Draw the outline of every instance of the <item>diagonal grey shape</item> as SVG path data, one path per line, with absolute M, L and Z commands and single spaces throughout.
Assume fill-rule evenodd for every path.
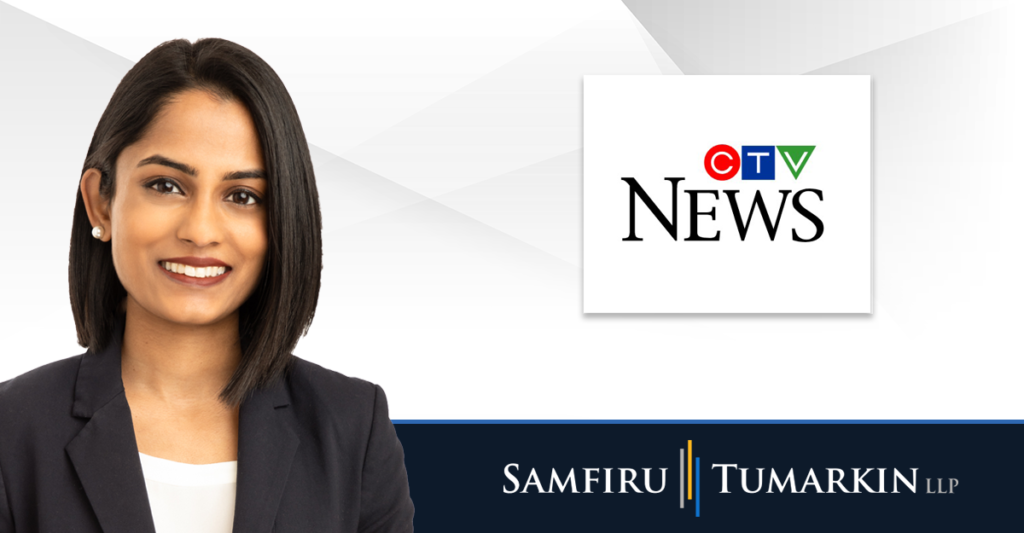
M 606 31 L 593 21 L 584 21 L 512 60 L 347 151 L 344 156 L 431 196 L 447 193 L 493 175 L 502 174 L 580 147 L 579 127 L 581 116 L 581 76 L 585 74 L 657 74 L 659 67 L 648 47 L 609 53 L 600 40 Z M 643 37 L 633 28 L 617 27 L 615 36 L 635 40 L 643 46 Z M 401 160 L 395 158 L 396 152 L 405 155 Z M 422 164 L 413 168 L 411 160 Z M 488 169 L 481 176 L 480 167 Z
M 352 243 L 361 239 L 356 234 L 361 228 L 395 226 L 397 220 L 406 219 L 412 232 L 428 227 L 435 236 L 440 225 L 449 233 L 463 235 L 465 251 L 485 249 L 509 251 L 516 250 L 520 253 L 539 253 L 575 268 L 570 261 L 431 198 L 424 196 L 314 145 L 310 145 L 314 163 L 324 223 L 325 254 L 343 250 L 351 251 L 348 245 L 339 244 L 335 239 L 345 235 L 345 242 Z M 410 240 L 404 241 L 396 234 L 392 244 L 402 242 L 414 247 L 419 245 Z M 429 234 L 417 240 L 423 242 Z M 387 251 L 389 247 L 385 246 L 379 250 Z
M 683 0 L 622 0 L 681 69 L 688 74 L 798 74 L 1004 6 L 1005 0 L 992 0 L 987 2 L 902 0 L 891 0 L 883 2 L 846 1 L 820 2 L 805 0 L 764 1 L 752 0 Z
M 91 131 L 120 79 L 133 66 L 132 62 L 8 4 L 0 2 L 0 65 L 6 78 L 0 86 L 0 118 L 5 126 L 0 132 L 3 137 L 14 136 L 2 146 L 22 155 L 32 137 L 51 140 L 56 136 L 77 138 L 79 148 L 75 152 L 84 157 Z
M 534 47 L 530 48 L 511 60 L 498 66 L 474 80 L 444 96 L 415 113 L 388 127 L 391 128 L 397 126 L 407 121 L 426 110 L 443 102 L 444 100 L 452 98 L 455 94 L 470 89 L 482 79 L 491 76 L 500 71 L 523 56 L 535 51 L 561 38 L 579 26 L 582 23 L 577 23 Z M 383 134 L 383 132 L 363 141 L 358 145 L 349 148 L 348 152 L 354 151 L 366 144 L 370 143 L 375 139 Z
M 942 329 L 936 325 L 963 319 L 964 312 L 951 312 L 948 302 L 969 300 L 983 294 L 1001 294 L 1010 301 L 1014 292 L 1008 280 L 1019 279 L 1012 265 L 1019 264 L 1018 247 L 1006 245 L 1019 239 L 1014 190 L 1020 191 L 1019 179 L 1006 169 L 1015 168 L 1019 143 L 1012 138 L 1021 117 L 1012 110 L 1020 92 L 1021 52 L 1006 44 L 1015 30 L 1007 21 L 1007 8 L 982 14 L 812 71 L 807 74 L 871 74 L 873 85 L 873 174 L 874 264 L 877 308 L 895 317 L 904 331 Z M 992 338 L 998 338 L 1008 331 L 997 326 L 1004 319 L 993 308 L 981 306 L 970 314 L 985 318 L 979 328 L 992 328 Z M 950 216 L 969 211 L 970 217 Z M 971 280 L 955 284 L 950 280 Z M 985 186 L 976 186 L 980 177 Z
M 546 271 L 556 271 L 573 276 L 579 275 L 579 267 L 524 241 L 433 200 L 426 200 L 349 226 L 324 233 L 325 255 L 336 252 L 381 253 L 401 252 L 406 253 L 468 253 L 507 254 L 518 261 L 535 263 L 540 262 Z
M 582 149 L 577 149 L 513 171 L 489 178 L 434 198 L 440 202 L 575 265 L 582 265 Z
M 385 215 L 416 203 L 429 200 L 429 198 L 398 183 L 362 167 L 313 144 L 309 144 L 310 152 L 314 167 L 323 216 L 323 228 L 325 232 L 343 228 L 366 220 Z
M 117 84 L 131 67 L 132 62 L 10 5 L 0 2 L 0 153 L 4 166 L 4 194 L 13 201 L 0 212 L 0 226 L 17 229 L 7 233 L 4 246 L 34 259 L 31 273 L 14 261 L 0 261 L 0 278 L 21 281 L 7 284 L 0 299 L 0 337 L 15 340 L 8 348 L 26 356 L 12 359 L 3 367 L 0 381 L 45 363 L 60 354 L 80 353 L 68 301 L 67 279 L 68 271 L 68 247 L 72 212 L 85 155 L 96 124 Z M 31 349 L 21 341 L 35 343 Z
M 873 58 L 880 57 L 880 53 L 887 53 L 889 48 L 897 48 L 901 45 L 909 44 L 913 45 L 912 41 L 935 37 L 934 33 L 940 33 L 940 39 L 954 40 L 941 36 L 949 33 L 963 31 L 959 26 L 972 23 L 977 23 L 977 19 L 1000 17 L 1007 13 L 1007 8 L 998 8 L 968 18 L 890 43 L 838 61 L 818 67 L 802 74 L 825 74 L 866 73 L 864 72 L 853 72 L 850 66 L 861 60 L 864 66 L 871 65 Z
M 647 47 L 651 55 L 653 61 L 657 64 L 663 75 L 678 75 L 683 73 L 672 59 L 650 34 L 650 33 L 634 16 L 634 24 L 637 28 L 638 33 Z

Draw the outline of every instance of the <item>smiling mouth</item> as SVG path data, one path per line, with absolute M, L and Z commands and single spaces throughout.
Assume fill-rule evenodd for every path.
M 209 278 L 221 276 L 231 269 L 230 267 L 220 266 L 198 267 L 184 264 L 165 261 L 161 261 L 160 264 L 165 270 L 192 278 Z

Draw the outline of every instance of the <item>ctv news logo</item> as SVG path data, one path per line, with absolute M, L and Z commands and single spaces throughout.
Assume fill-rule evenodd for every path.
M 795 180 L 799 177 L 816 146 L 742 146 L 742 180 L 775 180 L 775 152 L 777 147 L 779 153 Z M 720 144 L 708 150 L 704 160 L 705 169 L 712 178 L 722 181 L 731 180 L 741 168 L 741 156 L 734 148 L 728 145 Z
M 721 196 L 725 197 L 739 240 L 746 241 L 750 233 L 756 209 L 770 241 L 775 241 L 783 222 L 783 216 L 788 204 L 796 214 L 813 224 L 814 234 L 802 235 L 791 227 L 790 238 L 797 242 L 815 242 L 824 234 L 824 221 L 815 212 L 825 198 L 820 188 L 784 189 L 777 190 L 778 196 L 768 193 L 768 201 L 757 188 L 751 192 L 747 186 L 745 191 L 740 189 L 688 189 L 681 191 L 686 195 L 689 217 L 689 233 L 683 241 L 722 241 L 722 230 L 700 229 L 714 227 L 721 217 L 719 211 Z M 799 178 L 806 168 L 816 145 L 771 146 L 767 145 L 742 146 L 740 151 L 726 144 L 719 144 L 708 150 L 704 159 L 705 172 L 717 182 L 726 182 L 740 175 L 740 181 L 762 182 L 776 180 L 777 170 L 776 160 L 781 159 L 795 181 Z M 639 198 L 672 239 L 678 241 L 678 225 L 679 181 L 685 181 L 686 177 L 665 177 L 671 188 L 671 218 L 655 203 L 641 184 L 633 177 L 621 177 L 629 188 L 629 234 L 622 241 L 644 241 L 636 232 L 636 199 Z

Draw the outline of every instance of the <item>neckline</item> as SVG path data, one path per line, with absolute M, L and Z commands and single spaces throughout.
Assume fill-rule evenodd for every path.
M 139 452 L 144 476 L 147 480 L 177 485 L 190 486 L 232 484 L 236 482 L 237 474 L 237 460 L 224 462 L 204 464 L 189 464 L 156 457 Z

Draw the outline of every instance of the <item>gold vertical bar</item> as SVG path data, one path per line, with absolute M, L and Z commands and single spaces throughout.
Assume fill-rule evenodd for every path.
M 687 469 L 687 485 L 688 499 L 692 500 L 692 479 L 693 461 L 692 440 L 688 440 L 687 453 L 688 468 Z

